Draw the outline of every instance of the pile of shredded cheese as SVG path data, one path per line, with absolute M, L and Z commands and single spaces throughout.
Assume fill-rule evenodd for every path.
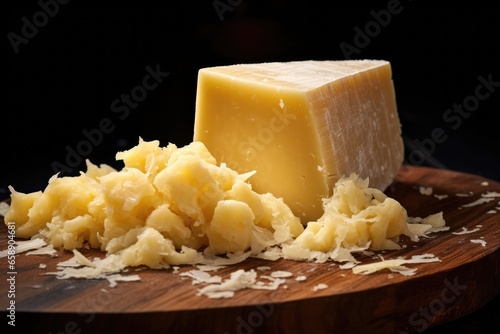
M 107 165 L 97 166 L 87 161 L 87 170 L 74 177 L 53 176 L 44 190 L 27 194 L 18 192 L 11 186 L 11 205 L 3 210 L 5 223 L 14 222 L 16 226 L 16 237 L 35 241 L 47 246 L 39 253 L 53 254 L 56 249 L 73 250 L 77 266 L 63 266 L 56 274 L 60 278 L 103 278 L 126 279 L 115 276 L 126 268 L 144 265 L 151 268 L 167 268 L 177 265 L 221 265 L 236 264 L 250 257 L 272 260 L 283 258 L 292 260 L 323 262 L 331 260 L 343 263 L 344 268 L 352 268 L 354 273 L 365 274 L 386 268 L 409 274 L 403 263 L 433 262 L 439 259 L 425 256 L 404 260 L 382 261 L 369 267 L 362 267 L 353 255 L 369 250 L 392 250 L 401 248 L 398 243 L 400 236 L 405 235 L 415 241 L 430 233 L 448 229 L 441 212 L 424 218 L 410 218 L 401 204 L 379 190 L 370 188 L 368 179 L 361 179 L 355 174 L 340 179 L 335 186 L 332 196 L 324 200 L 324 214 L 316 221 L 303 223 L 282 200 L 269 193 L 262 194 L 254 192 L 248 180 L 255 172 L 240 174 L 223 164 L 218 165 L 214 158 L 201 142 L 195 142 L 180 148 L 171 143 L 162 148 L 157 141 L 145 141 L 140 138 L 138 145 L 129 150 L 117 153 L 116 158 L 124 163 L 123 169 L 116 170 Z M 241 286 L 257 288 L 254 273 L 235 271 Z M 86 246 L 102 250 L 105 255 L 103 259 L 87 259 L 77 250 Z M 203 289 L 202 294 L 227 296 L 227 290 L 220 286 Z M 276 277 L 272 286 L 277 287 L 281 281 Z

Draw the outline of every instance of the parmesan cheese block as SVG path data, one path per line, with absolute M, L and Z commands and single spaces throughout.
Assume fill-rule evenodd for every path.
M 194 140 L 203 142 L 216 160 L 239 172 L 258 171 L 248 180 L 257 193 L 270 193 L 283 200 L 304 223 L 318 219 L 323 213 L 322 200 L 331 196 L 335 184 L 341 177 L 356 173 L 362 178 L 369 178 L 370 186 L 382 190 L 390 184 L 403 162 L 404 151 L 390 63 L 382 60 L 351 60 L 347 61 L 301 61 L 277 63 L 246 64 L 205 68 L 199 70 L 194 131 Z

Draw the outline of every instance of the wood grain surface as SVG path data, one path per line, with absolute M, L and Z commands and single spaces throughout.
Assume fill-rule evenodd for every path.
M 173 269 L 155 270 L 131 267 L 126 274 L 140 275 L 141 280 L 136 282 L 120 282 L 113 289 L 107 280 L 59 279 L 45 273 L 55 271 L 57 264 L 72 257 L 72 253 L 60 250 L 58 257 L 17 254 L 15 266 L 15 301 L 17 322 L 34 320 L 30 328 L 39 333 L 82 333 L 91 332 L 220 333 L 297 333 L 348 332 L 391 333 L 418 332 L 462 317 L 483 306 L 500 293 L 500 197 L 478 205 L 466 206 L 489 192 L 500 192 L 500 183 L 470 174 L 424 167 L 404 166 L 386 193 L 400 202 L 412 217 L 423 217 L 441 211 L 451 230 L 434 234 L 429 238 L 416 242 L 403 238 L 400 243 L 406 245 L 404 249 L 377 253 L 386 259 L 431 253 L 439 258 L 441 262 L 406 265 L 416 269 L 416 275 L 407 276 L 383 270 L 366 276 L 356 275 L 333 262 L 315 263 L 282 260 L 274 261 L 251 259 L 210 273 L 226 278 L 237 269 L 255 269 L 260 277 L 279 270 L 293 273 L 280 288 L 274 291 L 248 289 L 235 292 L 234 298 L 212 299 L 196 294 L 203 284 L 194 285 L 192 280 L 178 274 L 194 268 L 190 266 L 182 266 L 176 274 Z M 0 226 L 0 250 L 7 249 L 7 230 L 4 223 Z M 5 313 L 9 285 L 2 283 L 0 294 L 2 309 Z M 0 259 L 0 270 L 3 283 L 9 271 L 6 257 Z M 100 251 L 83 249 L 82 253 L 87 256 L 104 256 Z M 420 187 L 432 187 L 432 194 L 427 195 L 420 193 Z M 364 263 L 376 261 L 373 257 L 357 256 Z M 463 228 L 478 230 L 474 233 L 459 235 Z M 326 284 L 326 289 L 315 290 L 317 284 Z M 297 281 L 296 276 L 306 276 L 306 281 Z M 256 269 L 268 265 L 268 270 Z M 483 244 L 470 241 L 483 240 Z M 43 270 L 39 264 L 47 265 Z

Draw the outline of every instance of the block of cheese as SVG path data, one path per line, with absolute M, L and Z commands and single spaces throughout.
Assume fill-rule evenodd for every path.
M 257 171 L 249 180 L 255 192 L 264 193 L 269 192 L 282 199 L 304 223 L 315 220 L 323 214 L 322 200 L 332 195 L 333 186 L 341 177 L 355 173 L 362 178 L 369 178 L 370 187 L 384 190 L 392 181 L 403 162 L 404 150 L 390 62 L 383 60 L 309 61 L 276 62 L 220 66 L 200 69 L 198 75 L 194 132 L 194 140 L 203 142 L 219 163 L 223 162 L 239 172 Z

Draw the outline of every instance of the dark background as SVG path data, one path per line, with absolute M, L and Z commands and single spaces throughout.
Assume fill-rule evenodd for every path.
M 197 71 L 202 67 L 248 62 L 279 61 L 309 59 L 347 59 L 340 45 L 350 45 L 359 49 L 348 56 L 353 59 L 370 58 L 385 59 L 391 62 L 403 132 L 407 146 L 407 164 L 428 165 L 472 173 L 500 181 L 500 151 L 498 137 L 500 86 L 459 124 L 442 120 L 446 110 L 474 95 L 480 76 L 500 82 L 499 60 L 500 54 L 498 9 L 492 8 L 438 8 L 425 6 L 416 1 L 400 1 L 395 13 L 362 45 L 355 35 L 367 27 L 376 27 L 374 12 L 386 11 L 391 1 L 383 1 L 369 6 L 327 7 L 318 2 L 292 1 L 218 1 L 226 6 L 216 10 L 214 0 L 177 2 L 160 7 L 136 6 L 93 6 L 77 1 L 60 4 L 56 14 L 49 18 L 25 44 L 19 44 L 17 54 L 8 38 L 9 32 L 22 37 L 23 17 L 33 23 L 33 17 L 43 9 L 35 0 L 7 10 L 4 28 L 4 40 L 6 97 L 1 119 L 1 147 L 0 199 L 9 196 L 8 184 L 23 192 L 41 190 L 56 170 L 51 166 L 55 162 L 71 167 L 63 175 L 73 175 L 85 169 L 85 157 L 97 164 L 106 163 L 121 168 L 114 158 L 116 152 L 136 145 L 140 136 L 146 140 L 158 139 L 163 145 L 171 141 L 181 147 L 192 140 L 195 106 Z M 142 83 L 146 66 L 154 67 L 170 74 L 121 120 L 111 107 L 112 102 Z M 82 163 L 71 166 L 67 164 L 68 149 L 76 150 L 86 138 L 82 131 L 96 130 L 104 117 L 110 119 L 114 130 L 80 155 Z M 433 129 L 442 128 L 447 140 L 427 147 L 430 153 L 426 161 L 415 143 L 431 141 Z M 408 155 L 417 148 L 419 154 Z
M 0 200 L 9 197 L 8 184 L 23 192 L 42 190 L 54 172 L 53 163 L 67 164 L 68 148 L 76 150 L 85 138 L 83 131 L 97 129 L 102 119 L 109 118 L 114 126 L 113 132 L 104 134 L 97 145 L 92 145 L 87 155 L 63 175 L 75 175 L 85 168 L 84 159 L 121 168 L 114 158 L 116 152 L 136 145 L 139 137 L 148 140 L 158 139 L 163 145 L 172 142 L 180 146 L 192 141 L 197 72 L 202 67 L 248 62 L 324 59 L 334 60 L 347 59 L 340 45 L 346 43 L 359 49 L 349 57 L 353 59 L 372 58 L 389 60 L 392 66 L 399 112 L 406 144 L 407 163 L 464 171 L 500 181 L 499 114 L 500 86 L 478 105 L 468 118 L 461 118 L 461 124 L 445 122 L 443 116 L 447 110 L 473 96 L 480 77 L 500 82 L 499 60 L 500 54 L 498 9 L 494 8 L 429 7 L 417 1 L 401 1 L 394 15 L 362 45 L 356 38 L 357 31 L 376 26 L 375 16 L 386 10 L 391 1 L 383 1 L 366 6 L 337 7 L 326 2 L 284 1 L 218 1 L 228 7 L 216 9 L 213 0 L 203 1 L 168 2 L 164 7 L 91 5 L 78 0 L 58 5 L 57 13 L 40 24 L 39 31 L 15 52 L 8 34 L 21 36 L 25 17 L 30 22 L 42 9 L 38 1 L 17 2 L 4 9 L 4 63 L 5 97 L 1 115 L 0 184 Z M 112 102 L 141 84 L 147 67 L 157 67 L 170 74 L 122 120 L 111 108 Z M 432 131 L 442 128 L 447 140 L 428 147 L 430 155 L 424 160 L 408 156 L 417 149 L 416 142 L 430 142 Z

